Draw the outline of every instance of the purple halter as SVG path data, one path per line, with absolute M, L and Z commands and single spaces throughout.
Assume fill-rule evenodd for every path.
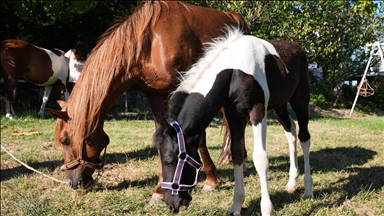
M 176 121 L 172 123 L 172 125 L 175 129 L 177 133 L 178 142 L 179 146 L 179 154 L 178 156 L 179 158 L 176 170 L 174 175 L 173 182 L 162 182 L 160 186 L 164 189 L 168 189 L 172 190 L 172 195 L 178 195 L 179 190 L 180 191 L 187 191 L 191 190 L 195 187 L 197 183 L 198 173 L 201 168 L 201 164 L 188 155 L 186 152 L 184 139 L 182 131 L 178 123 Z M 182 172 L 185 162 L 189 163 L 190 165 L 196 169 L 196 175 L 194 183 L 191 185 L 187 185 L 181 184 L 180 186 L 180 181 Z

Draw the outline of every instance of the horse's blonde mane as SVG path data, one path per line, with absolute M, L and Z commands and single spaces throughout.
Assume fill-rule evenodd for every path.
M 108 29 L 100 38 L 97 44 L 83 67 L 82 74 L 79 78 L 68 101 L 67 108 L 68 115 L 72 119 L 70 122 L 73 132 L 73 142 L 80 142 L 95 130 L 98 125 L 103 124 L 104 116 L 100 116 L 103 102 L 114 89 L 113 80 L 122 74 L 128 74 L 131 68 L 140 64 L 138 59 L 145 59 L 149 57 L 151 50 L 149 26 L 153 23 L 157 22 L 161 12 L 161 2 L 153 1 L 144 4 L 136 9 L 132 15 L 125 19 L 119 20 Z M 103 106 L 104 110 L 110 108 Z
M 200 59 L 191 67 L 189 71 L 181 72 L 182 76 L 181 77 L 181 81 L 178 87 L 172 94 L 179 91 L 190 93 L 189 91 L 195 86 L 197 82 L 202 76 L 209 68 L 214 60 L 218 57 L 220 53 L 224 50 L 233 42 L 244 35 L 243 31 L 238 27 L 225 26 L 223 30 L 224 34 L 223 35 L 213 39 L 211 42 L 204 43 L 205 47 L 204 49 L 204 53 Z

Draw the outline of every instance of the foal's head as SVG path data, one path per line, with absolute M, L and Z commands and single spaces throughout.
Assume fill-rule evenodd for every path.
M 163 179 L 162 186 L 164 190 L 164 200 L 171 211 L 175 213 L 179 211 L 180 206 L 188 206 L 192 198 L 189 192 L 196 186 L 198 171 L 201 166 L 200 158 L 198 152 L 198 148 L 200 137 L 200 135 L 196 135 L 184 138 L 183 138 L 181 130 L 177 131 L 178 129 L 171 125 L 164 119 L 162 119 L 159 126 L 154 135 L 154 142 L 160 151 L 160 155 L 162 167 L 162 171 Z M 181 139 L 184 139 L 185 147 L 180 146 Z M 181 150 L 179 149 L 185 149 L 185 153 Z
M 56 145 L 61 146 L 64 153 L 64 165 L 60 168 L 64 172 L 69 184 L 73 189 L 77 189 L 79 184 L 83 190 L 88 187 L 94 182 L 92 175 L 95 171 L 95 169 L 101 170 L 105 162 L 100 160 L 100 155 L 104 148 L 105 149 L 109 142 L 109 137 L 103 130 L 99 132 L 95 131 L 80 138 L 78 134 L 82 132 L 72 127 L 75 120 L 71 119 L 66 110 L 66 101 L 58 101 L 63 110 L 46 109 L 49 113 L 57 119 L 55 131 L 55 141 Z

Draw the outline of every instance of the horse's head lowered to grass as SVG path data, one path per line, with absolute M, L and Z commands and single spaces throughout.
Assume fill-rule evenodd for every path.
M 167 205 L 172 212 L 177 213 L 181 205 L 182 206 L 188 206 L 192 199 L 190 192 L 197 184 L 198 171 L 200 170 L 201 166 L 200 158 L 198 152 L 198 147 L 201 134 L 196 134 L 195 136 L 191 136 L 185 141 L 183 133 L 177 122 L 172 123 L 171 125 L 166 122 L 165 118 L 158 117 L 160 118 L 160 125 L 154 136 L 155 144 L 160 148 L 163 174 L 162 188 L 169 190 L 164 190 L 164 200 L 166 200 Z M 188 142 L 188 147 L 186 146 L 186 142 Z
M 66 101 L 58 101 L 63 110 L 59 111 L 46 108 L 48 109 L 46 110 L 57 119 L 55 131 L 55 137 L 56 145 L 61 146 L 64 152 L 64 165 L 60 168 L 64 172 L 69 184 L 73 189 L 77 189 L 78 185 L 79 185 L 84 189 L 91 185 L 93 181 L 92 174 L 97 170 L 101 171 L 103 169 L 106 150 L 106 148 L 109 143 L 109 137 L 103 130 L 91 132 L 82 136 L 84 138 L 78 138 L 74 137 L 75 132 L 71 128 L 71 124 L 74 120 L 71 119 L 66 110 Z M 99 157 L 104 149 L 104 153 L 101 160 Z

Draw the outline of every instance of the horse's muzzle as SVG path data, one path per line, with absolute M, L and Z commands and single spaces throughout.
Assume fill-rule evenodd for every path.
M 75 190 L 79 187 L 80 185 L 81 189 L 85 189 L 91 186 L 93 182 L 94 181 L 92 177 L 80 177 L 82 178 L 77 178 L 74 180 L 68 178 L 68 183 L 71 188 Z

